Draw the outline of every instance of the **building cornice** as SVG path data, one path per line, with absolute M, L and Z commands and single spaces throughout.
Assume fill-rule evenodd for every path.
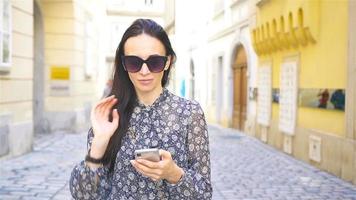
M 248 26 L 249 22 L 249 18 L 245 19 L 233 24 L 230 26 L 220 31 L 213 35 L 208 38 L 208 42 L 211 42 L 219 39 L 227 35 L 232 33 L 237 29 L 243 26 Z
M 164 17 L 164 12 L 145 11 L 133 11 L 121 10 L 117 10 L 107 9 L 106 11 L 107 15 L 112 16 L 138 16 L 155 17 Z
M 269 2 L 271 1 L 269 0 L 256 0 L 256 6 L 260 8 Z

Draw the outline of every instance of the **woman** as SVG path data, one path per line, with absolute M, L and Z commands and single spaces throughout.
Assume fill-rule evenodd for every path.
M 198 102 L 189 101 L 174 95 L 165 88 L 171 67 L 175 59 L 175 55 L 167 35 L 163 28 L 153 21 L 148 19 L 137 19 L 125 32 L 116 52 L 114 80 L 111 96 L 105 98 L 93 107 L 91 114 L 92 127 L 88 134 L 88 154 L 85 160 L 74 167 L 70 180 L 70 190 L 73 197 L 77 199 L 192 199 L 212 199 L 212 190 L 210 178 L 210 159 L 208 135 L 204 114 Z M 154 146 L 158 148 L 162 160 L 157 162 L 141 159 L 134 160 L 134 150 L 149 148 Z

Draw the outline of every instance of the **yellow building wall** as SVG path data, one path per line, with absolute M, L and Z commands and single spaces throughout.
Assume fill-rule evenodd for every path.
M 306 46 L 301 46 L 294 48 L 280 50 L 267 55 L 260 55 L 259 59 L 260 63 L 267 60 L 272 62 L 273 67 L 272 74 L 272 88 L 279 88 L 280 74 L 280 67 L 284 58 L 293 55 L 299 55 L 299 89 L 318 88 L 345 88 L 346 82 L 347 56 L 348 20 L 348 2 L 342 0 L 338 1 L 318 0 L 308 1 L 310 0 L 273 0 L 263 6 L 258 14 L 257 26 L 270 22 L 275 18 L 279 19 L 282 15 L 287 19 L 290 11 L 293 15 L 293 19 L 297 18 L 297 13 L 299 8 L 303 8 L 304 20 L 304 26 L 309 27 L 316 42 L 313 44 L 310 43 Z M 345 112 L 298 107 L 298 113 L 297 126 L 305 128 L 318 130 L 327 133 L 341 136 L 345 136 Z M 279 108 L 277 104 L 273 104 L 272 116 L 273 120 L 278 120 L 278 116 Z M 289 31 L 288 23 L 285 19 L 285 32 Z M 293 24 L 297 24 L 296 19 Z

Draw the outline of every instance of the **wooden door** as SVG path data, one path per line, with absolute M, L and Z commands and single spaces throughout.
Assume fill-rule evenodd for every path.
M 235 61 L 233 68 L 233 82 L 234 87 L 233 104 L 233 118 L 232 120 L 233 124 L 233 128 L 235 128 L 239 130 L 243 130 L 245 121 L 247 116 L 247 61 L 245 51 L 243 47 L 241 47 L 237 52 L 236 58 Z

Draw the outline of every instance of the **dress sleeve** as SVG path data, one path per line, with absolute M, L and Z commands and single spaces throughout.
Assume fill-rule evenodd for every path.
M 84 160 L 77 164 L 72 171 L 69 183 L 70 190 L 71 194 L 74 199 L 87 200 L 97 199 L 100 200 L 107 199 L 108 196 L 111 190 L 111 186 L 112 176 L 109 175 L 109 166 L 104 166 L 97 168 L 99 169 L 94 170 L 87 166 Z M 92 140 L 94 136 L 92 128 L 88 131 L 87 144 L 88 151 L 91 147 Z
M 196 101 L 192 104 L 190 124 L 188 126 L 187 145 L 186 145 L 188 153 L 188 163 L 187 168 L 183 168 L 185 173 L 181 179 L 178 183 L 174 184 L 167 183 L 170 191 L 171 198 L 176 199 L 201 199 L 208 200 L 212 199 L 212 190 L 210 174 L 210 159 L 209 142 L 208 135 L 207 126 L 202 108 L 200 106 Z

